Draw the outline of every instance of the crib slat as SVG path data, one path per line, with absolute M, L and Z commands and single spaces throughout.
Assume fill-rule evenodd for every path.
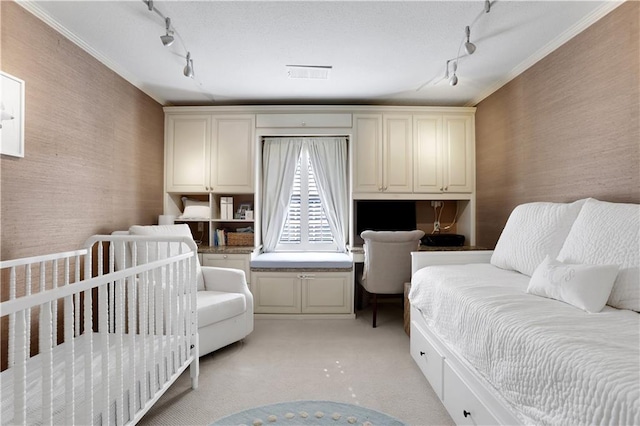
M 128 337 L 129 341 L 128 346 L 129 350 L 128 357 L 128 363 L 129 367 L 126 376 L 126 386 L 129 390 L 128 399 L 128 420 L 131 420 L 133 414 L 137 409 L 136 396 L 138 392 L 136 384 L 139 378 L 136 369 L 136 352 L 137 354 L 136 339 L 137 332 L 136 327 L 136 310 L 138 306 L 138 302 L 136 297 L 135 286 L 136 282 L 134 276 L 130 276 L 127 281 L 127 287 L 128 293 L 127 297 L 128 303 Z
M 39 306 L 40 313 L 39 314 L 39 349 L 42 360 L 41 370 L 42 374 L 42 387 L 41 391 L 42 405 L 42 421 L 50 424 L 52 419 L 53 391 L 53 383 L 52 336 L 52 327 L 51 302 L 47 302 Z M 39 291 L 42 292 L 46 290 L 46 262 L 41 262 L 39 266 Z
M 75 424 L 75 390 L 74 386 L 75 370 L 74 354 L 75 340 L 73 334 L 74 319 L 73 300 L 72 296 L 67 296 L 64 300 L 64 330 L 65 356 L 64 367 L 66 372 L 65 377 L 64 391 L 65 397 L 65 424 Z M 67 278 L 64 285 L 69 285 Z M 66 262 L 66 267 L 68 267 L 68 262 Z
M 85 407 L 85 424 L 93 424 L 93 417 L 94 405 L 92 359 L 93 361 L 93 344 L 92 321 L 92 291 L 84 291 L 84 313 L 84 334 L 85 338 L 84 357 L 84 385 Z
M 52 288 L 54 289 L 58 288 L 58 263 L 55 259 L 52 263 Z M 58 305 L 57 301 L 51 305 L 52 311 L 52 324 L 58 325 Z M 53 326 L 52 333 L 53 346 L 57 345 L 57 326 Z
M 111 390 L 109 380 L 109 368 L 110 360 L 109 341 L 109 314 L 108 309 L 109 305 L 108 282 L 98 287 L 98 330 L 100 341 L 101 351 L 101 377 L 102 399 L 101 404 L 102 422 L 107 425 L 111 424 L 109 405 Z
M 147 341 L 149 320 L 148 317 L 149 313 L 147 307 L 149 302 L 148 293 L 148 273 L 144 272 L 141 277 L 139 277 L 141 285 L 140 296 L 140 300 L 141 308 L 139 314 L 140 333 L 141 343 L 140 348 L 141 364 L 143 371 L 140 375 L 141 379 L 140 392 L 140 397 L 141 405 L 143 406 L 149 398 L 148 393 L 149 378 L 148 374 L 150 370 L 149 363 L 147 359 Z
M 124 418 L 123 414 L 124 408 L 124 376 L 125 372 L 123 368 L 123 362 L 124 356 L 123 349 L 124 319 L 125 306 L 124 305 L 124 280 L 118 280 L 116 287 L 116 327 L 115 331 L 116 347 L 116 356 L 115 395 L 117 395 L 116 410 L 116 420 L 117 424 L 124 424 Z
M 15 314 L 9 314 L 9 325 L 8 348 L 8 367 L 14 366 L 15 361 L 15 335 L 14 330 L 16 330 L 15 325 Z M 14 300 L 16 297 L 16 267 L 14 266 L 10 268 L 10 281 L 9 300 Z
M 16 352 L 14 362 L 14 409 L 13 424 L 22 424 L 26 423 L 26 360 L 28 356 L 28 343 L 29 336 L 25 314 L 31 310 L 21 310 L 15 314 L 15 348 Z

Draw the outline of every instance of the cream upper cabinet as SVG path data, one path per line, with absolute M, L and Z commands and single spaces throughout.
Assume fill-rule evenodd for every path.
M 474 165 L 475 157 L 475 142 L 474 117 L 471 115 L 459 114 L 452 114 L 443 116 L 443 163 L 444 169 L 443 174 L 444 192 L 455 193 L 468 193 L 474 191 L 475 181 L 475 169 Z
M 474 126 L 472 114 L 422 114 L 413 116 L 414 123 L 414 193 L 472 193 L 474 186 Z
M 166 120 L 165 139 L 166 170 L 165 174 L 166 180 L 166 187 L 168 192 L 182 192 L 186 193 L 197 192 L 205 192 L 208 185 L 209 173 L 209 155 L 211 135 L 211 115 L 169 115 Z
M 212 192 L 237 193 L 252 193 L 254 184 L 254 152 L 255 114 L 231 115 L 179 115 L 167 115 L 166 126 L 166 180 L 167 192 L 193 193 Z
M 255 115 L 251 114 L 214 116 L 212 120 L 211 162 L 210 171 L 209 190 L 218 193 L 254 193 L 254 175 Z
M 413 172 L 412 151 L 412 116 L 405 114 L 357 114 L 353 116 L 354 124 L 355 143 L 354 154 L 354 193 L 411 193 L 413 184 L 412 177 Z
M 357 114 L 353 116 L 354 135 L 353 160 L 354 165 L 353 176 L 353 191 L 366 193 L 375 192 L 381 192 L 383 185 L 382 171 L 383 169 L 382 114 Z
M 407 115 L 383 114 L 383 184 L 382 191 L 393 193 L 409 193 L 413 191 L 413 159 L 412 115 Z

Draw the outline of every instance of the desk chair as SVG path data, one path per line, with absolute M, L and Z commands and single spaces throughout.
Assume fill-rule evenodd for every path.
M 421 238 L 425 235 L 420 229 L 412 231 L 365 231 L 361 233 L 361 237 L 364 241 L 364 260 L 363 273 L 360 279 L 360 283 L 365 290 L 373 296 L 373 327 L 376 328 L 377 306 L 377 294 L 404 294 L 404 282 L 409 282 L 411 278 L 411 252 L 418 250 Z

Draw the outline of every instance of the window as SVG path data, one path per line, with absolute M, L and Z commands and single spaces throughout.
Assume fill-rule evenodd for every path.
M 282 251 L 335 251 L 337 247 L 328 222 L 325 211 L 320 198 L 313 169 L 306 149 L 303 149 L 298 162 L 294 178 L 293 189 L 289 202 L 286 218 L 276 249 Z

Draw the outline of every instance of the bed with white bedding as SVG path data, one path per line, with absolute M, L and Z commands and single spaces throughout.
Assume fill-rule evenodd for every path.
M 638 258 L 640 208 L 636 205 L 616 205 L 590 199 L 572 206 L 574 213 L 561 204 L 539 203 L 513 212 L 488 263 L 453 265 L 434 265 L 426 253 L 414 253 L 414 271 L 409 299 L 411 304 L 411 353 L 456 423 L 560 425 L 597 424 L 640 425 L 640 323 L 637 273 L 640 262 Z M 561 291 L 541 297 L 532 287 L 547 254 L 579 270 L 579 264 L 618 265 L 617 275 L 597 312 L 588 312 L 570 295 L 565 283 L 554 283 Z M 604 211 L 622 230 L 609 234 L 621 247 L 603 243 L 597 232 L 591 232 L 590 223 L 599 219 Z M 546 235 L 540 235 L 539 230 L 524 236 L 513 234 L 513 225 L 526 226 L 528 222 L 547 222 L 549 229 Z M 588 301 L 605 285 L 598 281 L 591 283 L 580 283 L 578 297 Z M 553 225 L 567 226 L 567 215 L 572 216 L 567 231 L 554 233 Z M 528 251 L 526 256 L 519 255 L 518 250 Z M 562 241 L 553 241 L 560 234 Z

